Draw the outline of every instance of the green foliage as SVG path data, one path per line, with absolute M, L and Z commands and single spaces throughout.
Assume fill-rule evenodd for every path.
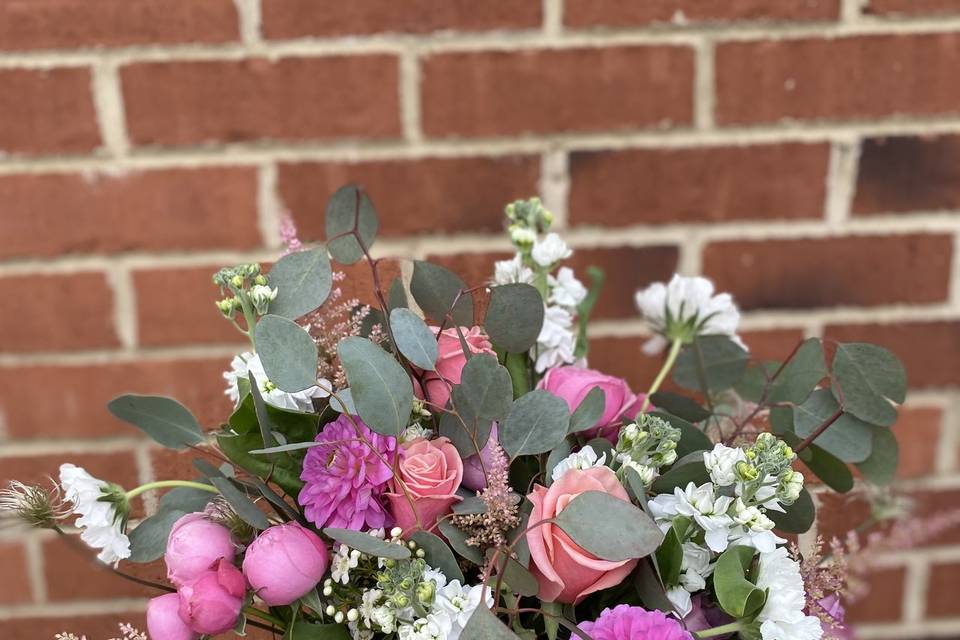
M 846 462 L 862 462 L 869 457 L 872 445 L 872 429 L 870 425 L 847 413 L 844 413 L 813 442 L 826 451 Z M 810 435 L 840 408 L 828 389 L 821 389 L 812 393 L 806 401 L 793 409 L 793 429 L 797 436 L 802 439 Z
M 519 640 L 518 636 L 514 633 L 489 610 L 484 603 L 476 608 L 459 636 L 461 640 Z
M 574 355 L 578 359 L 587 356 L 589 345 L 587 331 L 590 317 L 601 292 L 605 279 L 604 271 L 596 266 L 589 266 L 586 271 L 591 281 L 587 295 L 577 307 L 578 329 L 578 335 Z
M 490 420 L 500 420 L 507 416 L 513 399 L 511 378 L 507 369 L 500 365 L 494 356 L 487 354 L 474 354 L 462 369 L 461 382 L 456 399 L 457 410 L 462 410 L 462 405 L 467 404 L 471 415 Z
M 413 386 L 407 373 L 395 359 L 370 340 L 358 337 L 349 337 L 342 340 L 337 347 L 338 353 L 349 382 L 352 397 L 360 417 L 369 428 L 383 435 L 398 436 L 408 423 L 413 404 Z
M 544 316 L 544 305 L 540 294 L 535 287 L 524 283 L 515 283 L 497 286 L 492 288 L 489 306 L 486 313 L 484 325 L 487 334 L 495 346 L 509 352 L 520 353 L 525 352 L 535 344 L 542 327 Z
M 502 553 L 497 555 L 495 573 L 503 575 L 506 583 L 512 592 L 517 593 L 522 596 L 536 596 L 539 590 L 539 584 L 536 578 L 516 559 Z M 486 551 L 486 559 L 488 563 L 492 561 L 495 549 L 491 548 Z
M 168 538 L 174 523 L 188 512 L 175 509 L 163 510 L 152 516 L 145 519 L 133 530 L 129 534 L 131 554 L 128 560 L 135 563 L 147 563 L 158 559 L 164 554 Z
M 269 527 L 269 522 L 265 515 L 247 495 L 235 486 L 232 481 L 226 478 L 219 478 L 215 477 L 210 480 L 241 519 L 248 524 L 258 530 L 264 530 Z
M 815 520 L 816 512 L 815 506 L 809 492 L 804 488 L 796 502 L 789 507 L 785 507 L 786 513 L 779 512 L 774 510 L 768 510 L 767 515 L 775 524 L 777 529 L 783 532 L 797 534 L 802 534 L 809 530 Z
M 870 457 L 856 465 L 865 478 L 876 485 L 885 486 L 893 482 L 895 477 L 899 459 L 899 447 L 896 438 L 889 428 L 873 426 L 872 450 Z
M 890 401 L 901 403 L 905 400 L 906 388 L 906 373 L 900 361 L 889 351 L 876 345 L 861 343 L 843 343 L 838 345 L 833 361 L 832 370 L 835 383 L 833 390 L 836 397 L 842 401 L 845 410 L 868 423 L 889 427 L 896 422 L 897 412 Z
M 461 386 L 455 385 L 452 391 L 453 402 L 458 408 L 457 412 L 449 411 L 443 413 L 440 418 L 439 425 L 439 434 L 450 439 L 462 457 L 466 458 L 477 453 L 483 448 L 489 438 L 493 421 L 475 416 L 471 404 L 461 397 L 462 390 Z
M 396 345 L 402 355 L 414 365 L 425 370 L 434 370 L 439 353 L 436 336 L 426 325 L 422 319 L 410 310 L 399 306 L 390 312 L 390 327 Z
M 450 547 L 440 537 L 425 531 L 416 531 L 409 537 L 424 550 L 426 563 L 432 567 L 438 569 L 446 576 L 449 581 L 458 580 L 463 584 L 464 580 L 463 574 Z
M 468 288 L 459 276 L 444 267 L 423 261 L 416 261 L 410 285 L 410 291 L 422 311 L 437 325 L 442 324 L 447 314 L 451 314 L 455 324 L 462 326 L 469 326 L 473 324 L 474 312 L 472 296 L 468 293 L 460 294 Z M 451 310 L 456 299 L 456 307 Z
M 317 373 L 318 351 L 315 343 L 308 332 L 291 320 L 277 315 L 265 315 L 258 321 L 254 333 L 258 354 L 269 381 L 283 391 L 293 393 L 305 390 L 317 384 Z
M 325 224 L 329 252 L 334 259 L 343 264 L 351 264 L 360 260 L 373 244 L 379 225 L 377 214 L 368 196 L 361 188 L 354 185 L 348 185 L 337 190 L 331 197 L 327 204 Z
M 543 482 L 546 487 L 553 483 L 552 476 L 553 469 L 564 459 L 572 453 L 572 439 L 568 437 L 559 443 L 550 453 L 545 464 Z
M 676 452 L 678 458 L 682 458 L 691 453 L 696 452 L 702 452 L 713 448 L 713 442 L 698 428 L 689 422 L 676 416 L 660 411 L 654 411 L 649 415 L 660 418 L 681 431 L 681 440 L 677 443 Z
M 352 637 L 347 627 L 343 624 L 325 623 L 314 623 L 303 620 L 298 620 L 288 628 L 283 637 L 283 640 L 351 640 Z
M 754 548 L 742 546 L 730 546 L 717 560 L 713 578 L 714 587 L 718 601 L 724 611 L 735 618 L 748 618 L 757 614 L 766 602 L 766 594 L 753 583 L 747 577 L 755 552 Z
M 686 487 L 688 483 L 692 482 L 699 485 L 709 481 L 710 477 L 703 460 L 703 451 L 694 451 L 677 460 L 670 469 L 661 475 L 653 482 L 652 489 L 654 493 L 672 493 L 674 489 L 678 487 L 682 489 Z
M 411 552 L 405 545 L 392 543 L 373 536 L 368 533 L 349 529 L 328 527 L 323 529 L 323 533 L 332 539 L 346 545 L 350 548 L 375 557 L 397 560 L 403 560 L 411 557 Z
M 682 545 L 690 520 L 684 517 L 679 517 L 674 520 L 670 528 L 666 531 L 664 540 L 656 552 L 656 559 L 662 581 L 667 585 L 674 585 L 678 584 L 681 573 L 683 557 L 683 549 Z
M 662 409 L 672 415 L 683 419 L 691 423 L 696 423 L 708 419 L 712 414 L 693 400 L 687 397 L 676 393 L 660 391 L 652 395 L 650 400 L 654 407 Z
M 664 536 L 651 517 L 629 502 L 600 491 L 589 491 L 577 495 L 555 518 L 555 523 L 581 547 L 600 558 L 610 561 L 619 561 L 644 557 L 656 551 Z M 615 523 L 616 526 L 597 526 L 599 523 Z
M 269 313 L 291 319 L 296 319 L 320 307 L 327 298 L 332 288 L 332 273 L 329 258 L 325 247 L 319 247 L 312 250 L 295 252 L 282 257 L 271 269 L 267 277 L 269 285 L 278 289 L 277 296 L 269 305 Z
M 715 392 L 731 388 L 744 376 L 749 360 L 749 353 L 726 336 L 714 335 L 696 337 L 692 344 L 685 346 L 677 359 L 673 373 L 673 379 L 679 385 L 690 390 L 707 390 Z
M 560 398 L 544 390 L 534 390 L 514 402 L 505 420 L 500 423 L 498 433 L 501 446 L 511 459 L 524 454 L 537 454 L 549 451 L 562 442 L 568 431 L 570 416 L 566 402 Z
M 478 547 L 467 544 L 467 534 L 458 528 L 448 519 L 443 519 L 439 521 L 438 527 L 440 531 L 447 540 L 452 548 L 462 557 L 477 565 L 483 565 L 484 559 Z
M 408 308 L 408 302 L 402 279 L 400 277 L 396 277 L 392 282 L 388 294 L 388 309 L 391 311 L 398 308 Z
M 813 337 L 803 342 L 791 359 L 786 363 L 771 385 L 767 397 L 767 402 L 771 404 L 785 402 L 796 404 L 803 403 L 809 396 L 815 387 L 828 373 L 826 369 L 822 345 L 819 339 Z
M 181 450 L 204 441 L 204 433 L 197 420 L 188 409 L 173 399 L 161 396 L 150 396 L 127 394 L 113 399 L 106 407 L 116 417 L 138 428 L 163 446 L 174 449 Z
M 570 433 L 577 433 L 594 427 L 604 412 L 606 400 L 605 393 L 601 387 L 598 386 L 591 389 L 574 411 L 571 416 L 569 430 Z

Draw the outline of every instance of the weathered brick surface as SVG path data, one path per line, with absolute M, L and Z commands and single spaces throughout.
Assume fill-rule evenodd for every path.
M 868 0 L 864 4 L 864 13 L 870 15 L 876 15 L 890 18 L 904 16 L 924 16 L 947 15 L 960 13 L 960 3 L 956 0 Z
M 927 590 L 928 595 L 927 606 L 927 615 L 934 618 L 956 617 L 960 613 L 960 603 L 955 596 L 957 574 L 960 569 L 960 563 L 954 562 L 934 564 L 931 568 Z
M 631 2 L 620 0 L 567 0 L 565 4 L 564 22 L 571 27 L 608 27 L 656 24 L 684 25 L 703 22 L 832 20 L 838 17 L 840 0 L 646 0 L 642 2 Z
M 4 568 L 4 578 L 0 583 L 0 605 L 6 606 L 30 602 L 32 598 L 31 583 L 27 563 L 26 550 L 23 544 L 17 541 L 5 541 L 0 543 L 0 563 Z

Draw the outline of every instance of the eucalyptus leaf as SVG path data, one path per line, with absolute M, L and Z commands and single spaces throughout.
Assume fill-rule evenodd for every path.
M 697 486 L 710 481 L 710 475 L 704 463 L 703 456 L 704 451 L 694 451 L 677 460 L 670 469 L 661 475 L 653 482 L 652 489 L 654 493 L 672 493 L 675 488 L 684 489 L 691 481 Z
M 763 400 L 771 379 L 780 367 L 781 363 L 774 361 L 765 361 L 757 363 L 750 364 L 743 376 L 735 385 L 735 389 L 741 398 L 751 402 L 758 403 Z
M 410 363 L 421 369 L 430 371 L 434 370 L 439 353 L 436 335 L 429 329 L 421 318 L 407 308 L 394 308 L 390 313 L 390 326 L 395 343 L 401 354 L 408 359 Z
M 905 399 L 907 383 L 905 370 L 895 355 L 880 346 L 864 343 L 843 343 L 838 345 L 833 360 L 832 371 L 835 383 L 833 390 L 836 397 L 841 400 L 846 411 L 868 423 L 884 426 L 893 426 L 897 417 L 897 412 L 891 401 L 902 404 Z
M 164 554 L 171 529 L 177 520 L 187 514 L 188 512 L 173 508 L 160 511 L 156 514 L 143 520 L 138 526 L 129 533 L 130 547 L 131 554 L 128 560 L 135 563 L 147 563 L 159 559 Z
M 536 342 L 544 322 L 544 306 L 542 297 L 535 287 L 525 283 L 512 283 L 492 287 L 489 305 L 485 316 L 484 327 L 493 344 L 507 352 L 522 353 L 530 349 Z
M 506 419 L 500 423 L 498 433 L 501 446 L 511 459 L 524 454 L 537 454 L 549 451 L 559 444 L 567 435 L 570 419 L 567 405 L 564 400 L 544 390 L 534 390 L 515 401 L 511 407 Z
M 658 610 L 668 614 L 676 611 L 675 607 L 668 597 L 662 581 L 659 576 L 652 556 L 647 558 L 641 559 L 634 574 L 634 588 L 642 604 L 649 610 Z
M 280 258 L 271 269 L 267 277 L 269 285 L 277 288 L 277 296 L 269 305 L 269 313 L 293 320 L 317 309 L 325 302 L 332 288 L 332 273 L 329 258 L 325 247 L 319 247 L 311 250 L 294 252 Z
M 484 560 L 478 547 L 467 544 L 467 534 L 458 528 L 448 519 L 440 519 L 438 526 L 439 530 L 447 540 L 452 548 L 462 557 L 470 561 L 479 566 L 483 565 Z
M 457 580 L 464 584 L 464 576 L 450 547 L 439 537 L 431 533 L 422 530 L 412 533 L 410 537 L 425 553 L 425 559 L 428 565 L 439 570 L 447 577 L 448 581 Z
M 666 412 L 692 423 L 702 422 L 711 416 L 710 412 L 688 397 L 675 393 L 662 391 L 654 394 L 650 398 L 653 406 Z
M 600 491 L 589 491 L 577 495 L 554 519 L 556 526 L 560 527 L 580 547 L 602 559 L 614 562 L 644 557 L 656 551 L 664 536 L 658 527 L 648 515 L 629 502 Z M 599 523 L 615 523 L 616 526 L 597 526 Z
M 539 590 L 539 584 L 536 578 L 514 558 L 500 553 L 497 557 L 496 568 L 497 573 L 503 575 L 506 583 L 512 592 L 517 593 L 522 596 L 536 596 Z M 489 548 L 486 554 L 488 563 L 492 560 L 495 549 Z
M 403 560 L 411 557 L 411 552 L 405 545 L 389 542 L 366 533 L 349 529 L 328 527 L 323 529 L 323 533 L 334 540 L 343 544 L 350 548 L 375 557 L 397 560 Z
M 474 610 L 460 634 L 460 640 L 519 640 L 518 636 L 494 615 L 484 602 Z
M 810 338 L 802 343 L 793 356 L 784 366 L 771 385 L 768 393 L 767 402 L 771 404 L 785 402 L 800 404 L 806 400 L 819 382 L 828 374 L 825 363 L 823 350 L 821 341 L 817 338 Z
M 318 353 L 316 344 L 307 331 L 291 320 L 277 315 L 265 315 L 258 321 L 254 333 L 258 354 L 268 379 L 281 390 L 290 393 L 295 393 L 317 385 L 317 373 Z
M 129 394 L 120 396 L 111 400 L 107 407 L 114 416 L 138 428 L 165 447 L 181 450 L 204 441 L 204 433 L 197 420 L 188 409 L 173 399 L 161 396 L 133 395 Z
M 766 592 L 747 579 L 746 572 L 750 565 L 755 554 L 755 548 L 737 545 L 730 547 L 719 556 L 715 567 L 713 580 L 718 602 L 724 611 L 735 618 L 749 618 L 761 610 L 766 600 Z
M 416 261 L 410 284 L 410 291 L 422 311 L 438 325 L 442 323 L 448 313 L 452 315 L 455 324 L 462 326 L 472 326 L 474 321 L 474 307 L 472 297 L 469 293 L 459 294 L 468 289 L 462 279 L 451 271 L 441 266 L 423 261 Z M 456 308 L 450 310 L 456 299 Z
M 241 519 L 255 529 L 264 530 L 269 527 L 269 522 L 264 514 L 253 502 L 228 479 L 224 478 L 211 478 L 211 481 Z
M 158 512 L 161 511 L 176 510 L 188 513 L 202 511 L 215 495 L 211 492 L 187 487 L 175 487 L 162 495 L 159 502 Z
M 797 534 L 805 533 L 813 524 L 816 514 L 816 508 L 808 491 L 804 488 L 796 502 L 789 506 L 785 506 L 786 513 L 771 510 L 767 510 L 767 515 L 775 524 L 777 529 L 783 532 Z
M 546 486 L 550 486 L 553 482 L 552 477 L 553 470 L 558 464 L 572 453 L 572 445 L 571 438 L 568 437 L 559 443 L 550 453 L 546 461 L 543 482 Z
M 400 364 L 376 344 L 365 338 L 349 337 L 340 341 L 337 350 L 348 379 L 352 397 L 360 417 L 369 428 L 383 435 L 398 436 L 408 423 L 413 404 L 413 387 L 409 376 Z
M 512 392 L 512 384 L 509 372 L 497 362 L 496 356 L 487 354 L 475 354 L 462 369 L 460 388 L 458 396 L 469 403 L 472 415 L 491 420 L 500 420 L 507 416 L 513 399 Z M 457 404 L 458 410 L 462 402 Z
M 586 357 L 589 349 L 589 344 L 587 333 L 590 318 L 601 293 L 605 279 L 605 274 L 603 270 L 595 266 L 588 266 L 586 272 L 591 281 L 587 294 L 577 307 L 578 332 L 574 355 L 578 359 Z
M 296 620 L 287 630 L 284 634 L 283 640 L 351 640 L 352 636 L 348 628 L 344 624 L 326 623 L 314 623 L 303 620 Z
M 351 391 L 348 387 L 337 391 L 330 396 L 329 404 L 332 409 L 338 413 L 350 415 L 358 415 L 352 397 Z
M 325 224 L 328 249 L 333 258 L 343 264 L 351 264 L 360 260 L 373 244 L 379 225 L 378 217 L 372 203 L 366 193 L 357 185 L 348 185 L 337 190 L 331 197 L 327 204 Z
M 671 586 L 678 584 L 681 573 L 683 558 L 683 539 L 676 526 L 671 526 L 666 532 L 662 543 L 658 548 L 655 555 L 660 575 L 664 584 Z
M 864 477 L 871 483 L 882 486 L 886 486 L 892 483 L 895 478 L 899 459 L 899 448 L 897 440 L 893 432 L 889 428 L 873 426 L 872 451 L 870 457 L 856 465 Z
M 749 360 L 749 353 L 726 336 L 716 335 L 698 336 L 692 343 L 683 348 L 673 369 L 673 378 L 680 386 L 693 390 L 705 391 L 703 387 L 712 392 L 722 391 L 731 388 L 744 376 Z
M 250 384 L 251 394 L 254 404 L 257 420 L 259 425 L 264 446 L 269 448 L 275 446 L 276 442 L 272 433 L 275 429 L 267 410 L 266 406 L 254 377 L 253 372 L 248 372 L 248 379 Z
M 449 438 L 464 459 L 479 452 L 486 444 L 490 436 L 492 428 L 492 421 L 475 415 L 471 403 L 463 396 L 464 391 L 461 385 L 454 385 L 451 395 L 454 404 L 457 408 L 457 412 L 449 411 L 445 412 L 440 416 L 439 427 L 440 435 Z
M 872 429 L 870 425 L 847 413 L 844 413 L 813 441 L 826 451 L 846 462 L 862 462 L 869 457 L 872 446 Z M 820 389 L 813 392 L 803 404 L 793 408 L 794 431 L 799 438 L 803 439 L 814 433 L 817 428 L 832 417 L 840 407 L 828 389 Z
M 391 311 L 398 308 L 408 308 L 408 302 L 403 282 L 400 277 L 396 277 L 392 282 L 388 292 L 388 309 Z
M 569 433 L 576 433 L 590 429 L 595 426 L 602 416 L 606 405 L 606 395 L 602 387 L 596 386 L 589 391 L 571 415 Z

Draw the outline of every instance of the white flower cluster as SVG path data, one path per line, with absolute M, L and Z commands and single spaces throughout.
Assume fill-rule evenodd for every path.
M 461 585 L 457 579 L 449 582 L 443 574 L 435 570 L 428 570 L 426 576 L 436 584 L 436 596 L 429 613 L 424 617 L 418 618 L 409 623 L 404 622 L 397 625 L 397 635 L 399 640 L 458 640 L 470 617 L 483 600 L 488 607 L 493 605 L 492 589 L 478 585 Z
M 823 634 L 823 630 L 819 617 L 804 615 L 805 600 L 805 588 L 798 563 L 789 556 L 786 549 L 779 548 L 773 551 L 760 554 L 756 587 L 767 591 L 767 598 L 763 608 L 757 617 L 761 634 L 763 640 L 820 640 Z
M 558 463 L 552 471 L 551 477 L 554 482 L 558 480 L 568 471 L 576 469 L 579 470 L 605 466 L 606 460 L 606 453 L 602 453 L 599 457 L 591 445 L 586 445 L 577 452 L 572 453 Z
M 227 383 L 226 393 L 236 405 L 240 400 L 239 379 L 247 380 L 250 373 L 254 376 L 264 401 L 273 406 L 283 409 L 299 411 L 313 411 L 312 399 L 327 397 L 332 386 L 327 379 L 318 379 L 318 385 L 295 393 L 289 393 L 281 390 L 269 380 L 265 372 L 259 355 L 249 352 L 245 352 L 234 357 L 231 363 L 231 370 L 224 372 L 223 376 Z
M 81 538 L 88 545 L 101 550 L 97 557 L 102 562 L 115 565 L 131 555 L 129 539 L 123 531 L 123 516 L 117 512 L 116 502 L 102 500 L 109 485 L 105 481 L 95 478 L 84 469 L 71 464 L 62 464 L 60 468 L 60 483 L 65 499 L 72 503 L 72 512 L 81 516 L 76 520 L 75 525 L 82 529 Z

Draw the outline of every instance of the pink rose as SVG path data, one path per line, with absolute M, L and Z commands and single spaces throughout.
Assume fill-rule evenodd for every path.
M 467 361 L 456 329 L 450 328 L 440 333 L 438 340 L 439 355 L 434 371 L 425 371 L 423 375 L 424 392 L 427 400 L 440 408 L 445 407 L 450 396 L 451 384 L 460 384 L 462 371 Z M 461 327 L 460 329 L 471 353 L 495 354 L 491 344 L 480 327 Z M 431 327 L 435 335 L 440 327 Z
M 169 593 L 150 600 L 147 606 L 146 616 L 148 636 L 153 640 L 195 640 L 199 639 L 199 634 L 193 631 L 180 617 L 178 612 L 179 606 L 179 596 L 175 593 Z
M 638 563 L 637 559 L 615 562 L 599 559 L 573 542 L 570 537 L 557 526 L 547 523 L 531 529 L 526 535 L 530 550 L 531 562 L 530 569 L 539 582 L 539 596 L 542 600 L 574 604 L 589 594 L 620 584 Z M 534 523 L 555 517 L 569 502 L 582 493 L 590 491 L 602 491 L 628 502 L 628 495 L 612 471 L 605 466 L 568 471 L 548 489 L 537 484 L 527 497 L 534 505 L 528 521 Z
M 407 531 L 420 527 L 426 530 L 435 528 L 438 518 L 450 512 L 453 504 L 461 499 L 456 493 L 461 484 L 463 476 L 463 463 L 455 446 L 447 438 L 441 437 L 434 440 L 418 439 L 402 446 L 397 467 L 397 476 L 390 483 L 391 492 L 385 494 L 389 501 L 391 512 L 398 526 Z M 409 497 L 404 493 L 404 487 Z
M 194 631 L 202 634 L 215 635 L 225 632 L 233 628 L 242 609 L 246 588 L 244 577 L 234 565 L 222 559 L 216 563 L 216 568 L 205 572 L 179 588 L 179 616 Z
M 549 370 L 537 387 L 546 390 L 565 400 L 571 412 L 575 410 L 593 388 L 598 387 L 602 389 L 605 395 L 605 407 L 601 416 L 594 426 L 583 433 L 588 439 L 599 435 L 615 441 L 618 431 L 617 427 L 623 414 L 632 419 L 634 413 L 639 410 L 638 397 L 630 389 L 625 380 L 604 374 L 598 371 L 574 366 L 563 366 Z
M 178 587 L 210 569 L 221 557 L 231 563 L 237 554 L 229 529 L 206 519 L 205 514 L 200 512 L 186 514 L 175 522 L 169 535 L 164 559 L 167 567 L 167 576 L 169 581 Z
M 255 593 L 269 606 L 281 606 L 290 604 L 307 593 L 321 580 L 329 565 L 329 553 L 326 546 L 318 536 L 297 523 L 294 522 L 270 527 L 254 540 L 247 549 L 243 563 L 243 572 Z

